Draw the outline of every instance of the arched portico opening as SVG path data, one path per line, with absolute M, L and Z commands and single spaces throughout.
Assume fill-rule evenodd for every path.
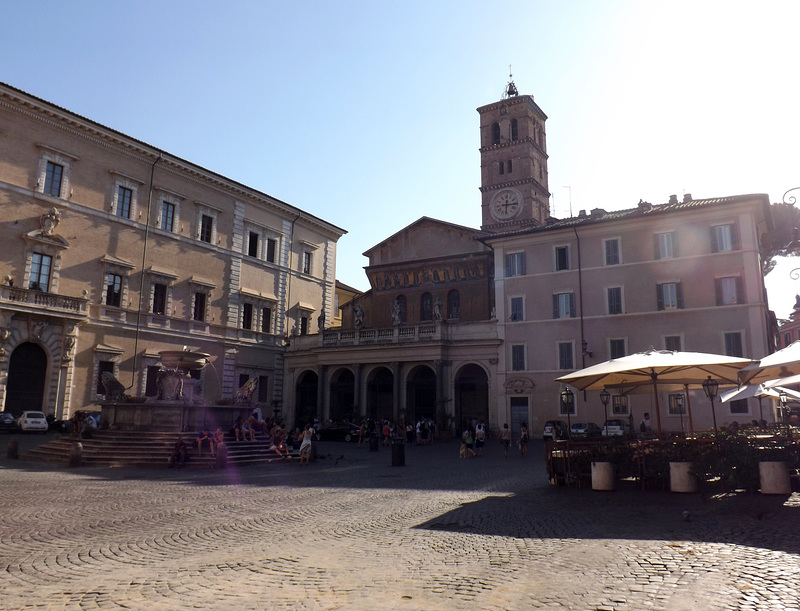
M 317 417 L 318 377 L 317 373 L 313 371 L 305 371 L 299 377 L 296 385 L 295 418 L 295 426 L 302 428 L 305 424 L 310 423 Z
M 406 417 L 413 416 L 415 422 L 423 418 L 436 419 L 436 373 L 428 366 L 417 366 L 409 372 L 406 383 L 407 394 Z
M 355 379 L 353 372 L 347 369 L 341 369 L 333 373 L 331 378 L 329 394 L 330 398 L 330 419 L 336 422 L 345 421 L 352 421 L 355 417 L 354 411 L 355 395 L 354 385 Z
M 394 375 L 390 370 L 384 367 L 379 367 L 370 372 L 367 382 L 366 394 L 367 417 L 379 420 L 391 420 L 393 413 L 393 397 Z
M 15 416 L 26 410 L 44 410 L 43 403 L 47 369 L 47 356 L 44 350 L 37 344 L 30 342 L 25 342 L 16 347 L 10 356 L 6 399 L 5 404 L 5 411 L 11 412 Z
M 458 370 L 454 382 L 455 414 L 459 420 L 458 425 L 462 427 L 473 420 L 486 422 L 488 425 L 488 377 L 483 368 L 476 364 L 468 364 Z

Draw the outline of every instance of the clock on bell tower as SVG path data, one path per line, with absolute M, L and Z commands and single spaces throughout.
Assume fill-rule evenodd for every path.
M 508 84 L 501 100 L 477 109 L 480 115 L 481 159 L 482 229 L 488 231 L 504 231 L 543 224 L 549 215 L 549 197 L 545 125 L 547 117 L 529 95 L 519 95 L 512 79 Z

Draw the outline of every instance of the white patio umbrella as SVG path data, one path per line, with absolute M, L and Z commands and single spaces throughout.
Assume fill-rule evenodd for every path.
M 800 339 L 788 346 L 765 357 L 756 363 L 743 367 L 739 374 L 739 381 L 742 385 L 747 384 L 757 384 L 781 378 L 786 378 L 800 374 Z
M 673 385 L 701 384 L 710 377 L 719 384 L 738 384 L 739 369 L 754 362 L 750 359 L 707 353 L 668 351 L 652 349 L 611 360 L 559 377 L 555 380 L 571 385 L 579 390 L 599 390 L 609 386 L 652 384 L 658 432 L 661 437 L 661 423 L 658 394 L 660 384 Z
M 731 390 L 720 395 L 721 402 L 726 402 L 754 397 L 758 398 L 760 415 L 760 420 L 763 420 L 762 399 L 766 397 L 778 398 L 782 393 L 795 399 L 800 399 L 800 392 L 795 391 L 781 386 L 772 386 L 766 383 L 755 384 Z

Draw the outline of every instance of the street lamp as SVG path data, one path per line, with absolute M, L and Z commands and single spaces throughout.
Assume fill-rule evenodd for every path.
M 607 436 L 607 420 L 608 422 L 607 408 L 610 398 L 610 394 L 607 389 L 604 388 L 600 393 L 600 399 L 604 407 L 604 415 L 605 417 L 603 429 L 605 435 Z
M 711 403 L 712 415 L 715 434 L 717 433 L 717 426 L 714 407 L 714 400 L 717 395 L 718 387 L 718 383 L 709 376 L 702 384 L 703 389 L 706 395 L 709 399 Z
M 681 431 L 682 435 L 684 433 L 683 418 L 684 398 L 683 394 L 676 394 L 675 397 L 675 405 L 678 410 L 680 415 Z
M 560 394 L 560 398 L 562 407 L 562 411 L 566 412 L 568 419 L 568 426 L 567 435 L 568 439 L 571 439 L 571 418 L 570 418 L 574 403 L 574 394 L 566 386 Z
M 780 416 L 783 423 L 786 424 L 787 432 L 788 436 L 789 428 L 787 417 L 787 403 L 788 397 L 784 390 L 781 390 L 779 393 Z

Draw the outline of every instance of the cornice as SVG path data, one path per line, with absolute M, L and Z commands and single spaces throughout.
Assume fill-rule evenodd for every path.
M 508 181 L 491 185 L 478 187 L 481 193 L 489 193 L 504 188 L 510 188 L 527 184 L 533 184 L 539 187 L 543 194 L 549 197 L 549 193 L 539 181 L 532 177 L 531 177 L 513 181 Z

